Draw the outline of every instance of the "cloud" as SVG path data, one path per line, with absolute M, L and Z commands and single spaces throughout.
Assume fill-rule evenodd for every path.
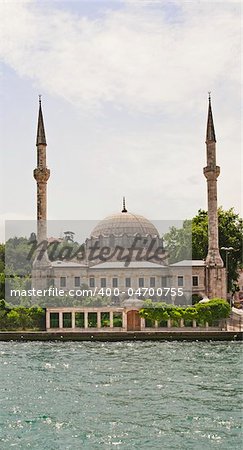
M 105 105 L 113 104 L 117 108 L 148 114 L 163 111 L 173 112 L 179 103 L 186 101 L 189 108 L 193 103 L 199 92 L 206 92 L 209 88 L 213 90 L 219 81 L 223 83 L 225 79 L 233 83 L 238 83 L 239 72 L 237 31 L 239 26 L 236 6 L 231 5 L 221 8 L 211 3 L 207 4 L 180 2 L 174 3 L 175 10 L 168 10 L 169 6 L 166 2 L 156 2 L 151 9 L 151 2 L 128 2 L 120 9 L 106 9 L 101 17 L 88 18 L 80 13 L 58 9 L 56 2 L 42 5 L 38 2 L 9 2 L 1 3 L 0 53 L 5 63 L 9 65 L 21 76 L 27 77 L 48 93 L 62 97 L 85 111 L 97 112 Z
M 5 169 L 2 174 L 5 209 L 2 217 L 11 218 L 10 210 L 15 212 L 15 218 L 35 217 L 35 183 L 31 175 L 35 163 L 33 151 L 36 113 L 33 98 L 33 85 L 36 93 L 47 94 L 43 106 L 48 142 L 48 163 L 51 170 L 51 176 L 48 186 L 48 218 L 77 217 L 100 218 L 120 208 L 121 195 L 127 195 L 128 209 L 151 218 L 189 218 L 201 207 L 206 207 L 206 181 L 201 170 L 205 164 L 205 149 L 204 140 L 208 89 L 213 91 L 213 109 L 217 139 L 217 160 L 222 169 L 218 184 L 219 202 L 226 208 L 233 205 L 238 207 L 241 188 L 240 159 L 240 121 L 239 102 L 240 84 L 239 33 L 240 29 L 239 4 L 234 2 L 200 2 L 132 1 L 98 2 L 96 8 L 92 2 L 55 2 L 12 1 L 0 2 L 1 23 L 0 32 L 0 56 L 6 65 L 4 85 L 8 89 L 4 94 L 4 115 L 3 144 Z M 18 196 L 13 188 L 18 185 Z

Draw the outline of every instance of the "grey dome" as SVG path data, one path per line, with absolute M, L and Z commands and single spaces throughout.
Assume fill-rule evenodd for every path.
M 159 233 L 155 226 L 147 219 L 140 215 L 134 214 L 127 212 L 122 212 L 115 214 L 111 215 L 100 221 L 96 226 L 91 233 L 91 237 L 96 237 L 97 239 L 100 235 L 104 236 L 108 236 L 112 235 L 117 236 L 121 236 L 125 234 L 129 236 L 134 236 L 137 234 L 144 236 L 149 235 L 153 237 L 159 237 Z

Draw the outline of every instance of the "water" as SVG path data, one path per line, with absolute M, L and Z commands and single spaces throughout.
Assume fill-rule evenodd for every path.
M 189 449 L 241 449 L 243 444 L 241 431 L 242 409 L 240 394 L 242 383 L 240 372 L 242 365 L 240 342 L 223 343 L 155 342 L 89 343 L 13 343 L 0 343 L 0 373 L 1 377 L 0 394 L 0 449 L 7 450 L 12 448 L 49 450 L 64 449 Z

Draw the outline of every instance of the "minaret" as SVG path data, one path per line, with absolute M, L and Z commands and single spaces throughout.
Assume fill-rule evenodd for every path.
M 47 167 L 46 162 L 46 149 L 47 145 L 46 141 L 44 125 L 41 102 L 41 96 L 39 96 L 39 109 L 37 131 L 36 145 L 37 147 L 37 167 L 33 173 L 35 179 L 37 183 L 37 242 L 39 243 L 43 241 L 46 241 L 47 237 L 46 221 L 47 219 L 47 182 L 50 176 L 50 171 Z
M 207 121 L 206 139 L 207 161 L 207 166 L 203 169 L 207 182 L 208 210 L 208 253 L 206 259 L 206 277 L 205 281 L 206 289 L 206 293 L 209 298 L 213 298 L 217 297 L 222 298 L 226 298 L 226 275 L 223 262 L 219 251 L 218 228 L 217 196 L 217 179 L 220 173 L 220 167 L 216 165 L 216 139 L 214 127 L 211 103 L 211 97 L 209 92 L 208 118 Z
M 220 167 L 216 165 L 216 139 L 214 127 L 212 111 L 211 104 L 211 97 L 209 93 L 208 117 L 207 122 L 206 138 L 207 160 L 207 165 L 204 169 L 204 174 L 207 180 L 208 206 L 208 252 L 206 260 L 206 264 L 209 266 L 219 267 L 223 267 L 223 262 L 220 255 L 219 251 L 218 234 L 218 224 L 217 201 L 217 179 L 220 173 Z

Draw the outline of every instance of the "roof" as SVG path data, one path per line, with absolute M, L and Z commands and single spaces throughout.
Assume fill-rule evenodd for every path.
M 173 266 L 184 267 L 201 266 L 205 266 L 205 261 L 203 260 L 183 260 L 178 262 L 177 262 L 170 265 L 170 266 L 175 267 Z
M 63 267 L 72 268 L 76 268 L 74 267 L 81 268 L 87 268 L 87 265 L 78 263 L 73 261 L 55 261 L 51 263 L 52 268 L 53 267 L 58 267 L 65 268 Z
M 144 237 L 146 236 L 159 237 L 159 233 L 155 226 L 147 219 L 140 215 L 135 214 L 128 212 L 124 208 L 123 211 L 106 217 L 97 224 L 91 233 L 91 236 L 98 238 L 100 236 L 124 236 L 122 235 L 133 236 L 140 235 Z
M 106 262 L 92 266 L 91 265 L 90 269 L 110 269 L 129 268 L 148 268 L 163 269 L 169 267 L 167 266 L 162 266 L 162 265 L 146 261 L 131 261 L 128 266 L 125 266 L 126 261 L 113 261 L 109 262 Z
M 70 268 L 78 268 L 101 269 L 116 269 L 125 268 L 136 269 L 143 268 L 160 269 L 162 270 L 167 269 L 170 267 L 197 267 L 201 266 L 201 267 L 205 266 L 205 260 L 183 260 L 170 265 L 162 265 L 147 261 L 131 261 L 128 266 L 125 266 L 126 261 L 114 261 L 106 262 L 89 266 L 85 264 L 78 263 L 74 261 L 55 261 L 51 263 L 51 266 L 56 268 L 58 267 L 65 268 L 63 267 Z

